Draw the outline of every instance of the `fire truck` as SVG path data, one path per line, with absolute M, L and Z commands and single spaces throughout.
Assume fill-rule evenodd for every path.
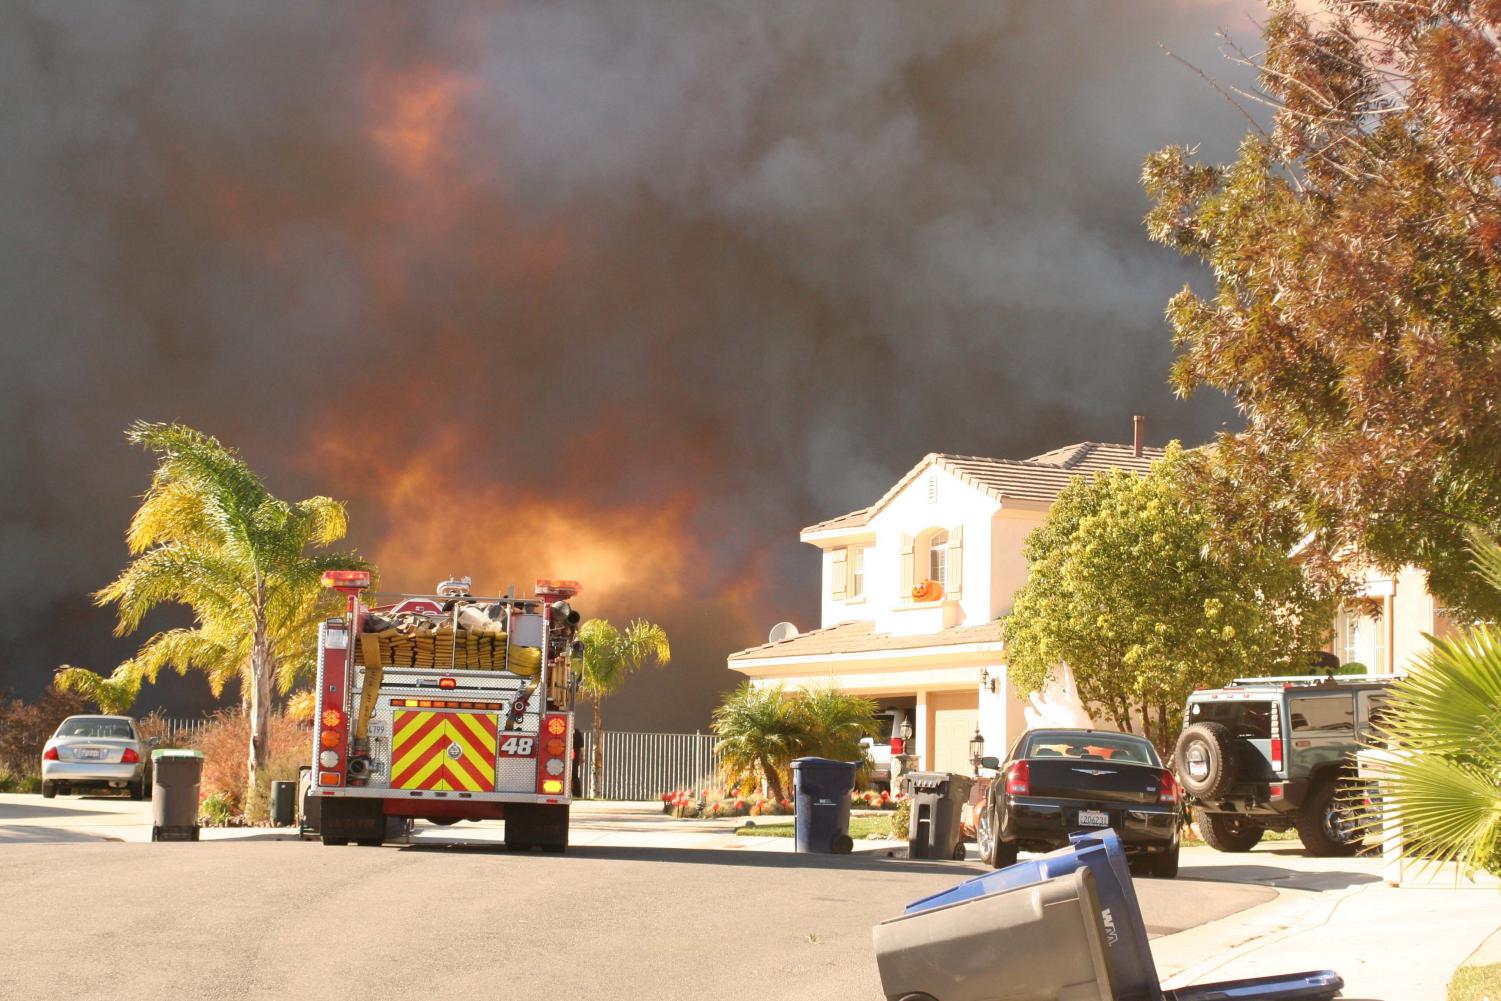
M 472 594 L 469 577 L 443 581 L 432 594 L 402 595 L 390 604 L 365 605 L 371 575 L 364 571 L 328 571 L 322 583 L 347 597 L 346 614 L 320 624 L 308 812 L 318 811 L 321 840 L 325 845 L 378 845 L 417 818 L 444 826 L 460 820 L 503 819 L 508 849 L 565 850 L 573 782 L 574 701 L 579 680 L 573 666 L 583 652 L 578 636 L 579 614 L 569 602 L 581 590 L 575 581 L 538 580 L 533 597 L 480 597 Z

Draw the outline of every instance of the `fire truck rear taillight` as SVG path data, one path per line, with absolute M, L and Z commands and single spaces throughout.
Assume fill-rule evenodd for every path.
M 338 709 L 334 708 L 329 708 L 324 710 L 322 717 L 322 723 L 324 727 L 331 728 L 335 728 L 339 726 L 342 721 L 342 715 Z
M 558 737 L 554 737 L 549 739 L 546 745 L 546 754 L 556 757 L 561 757 L 564 753 L 566 749 L 565 741 Z
M 546 726 L 548 733 L 554 736 L 560 736 L 565 733 L 567 725 L 566 720 L 560 716 L 554 716 L 548 718 Z
M 539 743 L 538 766 L 538 788 L 543 795 L 562 795 L 566 788 L 566 775 L 568 768 L 568 744 L 565 735 L 568 729 L 568 717 L 562 714 L 550 714 L 544 716 L 541 727 L 543 738 Z
M 323 746 L 327 748 L 336 748 L 340 741 L 340 734 L 335 730 L 324 730 L 320 736 L 320 741 Z
M 563 782 L 558 779 L 549 779 L 542 782 L 542 791 L 546 794 L 561 794 L 563 790 Z
M 324 750 L 319 757 L 319 762 L 322 767 L 331 769 L 336 767 L 339 759 L 336 751 L 332 750 Z
M 321 786 L 336 786 L 340 784 L 340 775 L 336 772 L 324 771 L 319 774 L 319 782 Z

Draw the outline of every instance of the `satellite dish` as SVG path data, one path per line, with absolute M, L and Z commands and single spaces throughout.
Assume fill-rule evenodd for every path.
M 777 624 L 771 629 L 768 638 L 768 643 L 778 643 L 795 638 L 799 635 L 799 631 L 793 623 L 784 621 Z

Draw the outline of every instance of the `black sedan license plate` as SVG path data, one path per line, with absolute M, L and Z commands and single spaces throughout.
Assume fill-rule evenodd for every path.
M 1108 813 L 1101 811 L 1080 810 L 1077 817 L 1078 824 L 1083 827 L 1107 827 L 1111 824 Z

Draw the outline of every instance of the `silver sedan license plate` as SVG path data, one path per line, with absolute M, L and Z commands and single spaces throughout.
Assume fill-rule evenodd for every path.
M 1078 812 L 1078 822 L 1080 826 L 1091 827 L 1109 827 L 1110 821 L 1108 813 L 1101 811 L 1090 811 L 1086 810 Z
M 80 748 L 75 751 L 75 756 L 81 759 L 96 760 L 103 757 L 103 749 L 97 748 Z

